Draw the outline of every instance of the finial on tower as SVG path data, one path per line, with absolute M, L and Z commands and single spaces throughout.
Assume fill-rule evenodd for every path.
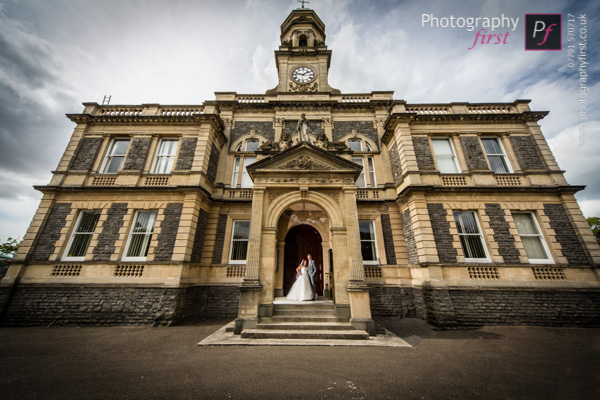
M 304 9 L 305 7 L 304 8 L 305 3 L 310 3 L 309 1 L 303 0 L 297 0 L 297 2 L 302 4 L 302 7 L 300 7 Z

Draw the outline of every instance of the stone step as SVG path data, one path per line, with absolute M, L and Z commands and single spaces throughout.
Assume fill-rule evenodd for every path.
M 333 304 L 321 304 L 308 303 L 304 304 L 274 304 L 274 310 L 329 310 L 333 311 L 335 308 Z
M 276 315 L 272 317 L 262 317 L 260 321 L 263 323 L 282 323 L 295 322 L 297 323 L 306 322 L 313 323 L 311 322 L 322 323 L 348 322 L 348 318 L 320 315 Z
M 273 315 L 324 315 L 333 316 L 335 311 L 326 309 L 322 310 L 316 310 L 314 309 L 310 310 L 292 309 L 288 310 L 284 310 L 274 309 L 273 311 Z
M 355 330 L 354 326 L 348 323 L 334 322 L 294 322 L 272 323 L 262 323 L 257 324 L 256 329 L 260 329 L 267 330 L 265 329 L 278 330 L 346 330 Z
M 276 330 L 248 329 L 244 329 L 241 334 L 241 338 L 252 339 L 324 339 L 353 340 L 368 340 L 369 336 L 366 331 L 358 330 Z

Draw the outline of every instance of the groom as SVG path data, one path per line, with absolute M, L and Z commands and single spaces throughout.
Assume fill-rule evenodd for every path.
M 317 268 L 316 268 L 314 260 L 312 258 L 311 254 L 307 254 L 308 264 L 308 273 L 310 281 L 314 296 L 313 300 L 317 300 L 316 285 L 316 276 Z

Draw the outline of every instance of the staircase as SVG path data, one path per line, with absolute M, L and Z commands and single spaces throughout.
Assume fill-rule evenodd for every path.
M 244 329 L 241 333 L 241 338 L 256 339 L 313 339 L 368 340 L 369 336 L 365 330 L 358 330 L 344 318 L 336 317 L 333 302 L 308 302 L 295 304 L 274 304 L 273 317 L 261 317 L 255 329 Z

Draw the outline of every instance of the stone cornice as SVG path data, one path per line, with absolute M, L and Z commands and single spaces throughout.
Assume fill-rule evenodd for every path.
M 197 125 L 207 121 L 211 123 L 215 129 L 221 131 L 225 128 L 222 119 L 216 114 L 200 114 L 186 115 L 102 115 L 80 114 L 65 114 L 70 120 L 78 124 L 92 124 L 115 125 Z
M 550 193 L 563 194 L 561 193 L 573 194 L 579 191 L 584 190 L 586 186 L 582 185 L 543 186 L 452 186 L 430 185 L 409 185 L 398 194 L 397 201 L 413 193 L 433 192 L 438 193 L 486 193 L 490 192 L 515 193 Z
M 382 138 L 382 143 L 387 143 L 392 136 L 396 126 L 400 123 L 408 123 L 411 125 L 452 124 L 494 124 L 506 122 L 519 123 L 536 122 L 544 118 L 549 113 L 546 111 L 526 111 L 519 113 L 492 113 L 486 114 L 476 113 L 454 114 L 420 114 L 415 112 L 390 114 L 387 119 L 384 126 L 386 131 Z

